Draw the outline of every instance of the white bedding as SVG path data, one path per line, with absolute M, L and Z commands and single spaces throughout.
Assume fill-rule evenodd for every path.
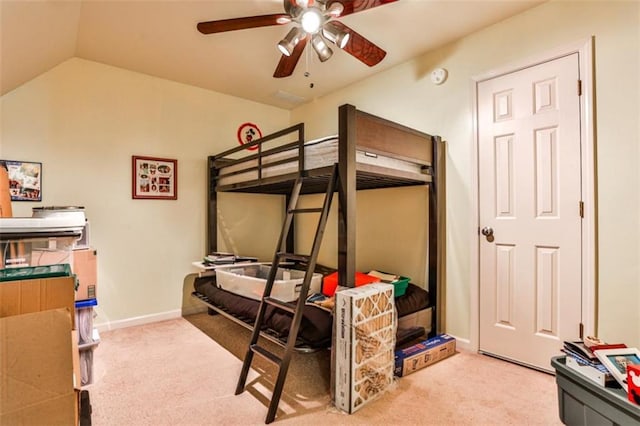
M 305 170 L 310 170 L 331 165 L 338 162 L 338 136 L 331 136 L 306 142 L 304 152 Z M 299 164 L 296 160 L 298 149 L 293 147 L 292 149 L 262 157 L 262 178 L 270 177 L 297 172 Z M 422 165 L 388 156 L 371 153 L 356 148 L 356 162 L 378 166 L 411 173 L 422 174 Z M 218 184 L 225 185 L 254 180 L 258 179 L 258 170 L 252 170 L 234 175 L 226 176 L 234 172 L 257 166 L 259 160 L 253 159 L 222 168 L 220 172 Z M 269 166 L 267 164 L 290 158 L 290 162 Z

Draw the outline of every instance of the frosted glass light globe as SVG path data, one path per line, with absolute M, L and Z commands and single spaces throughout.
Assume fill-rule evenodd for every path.
M 322 22 L 322 17 L 318 10 L 314 9 L 310 9 L 304 12 L 300 20 L 301 25 L 304 31 L 309 34 L 316 34 L 320 30 Z

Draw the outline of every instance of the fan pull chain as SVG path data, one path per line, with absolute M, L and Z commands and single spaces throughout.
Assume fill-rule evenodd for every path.
M 309 61 L 310 49 L 306 48 L 308 49 L 305 49 L 305 74 L 304 72 L 305 77 L 309 77 L 310 76 L 309 67 Z
M 310 49 L 305 49 L 305 69 L 304 76 L 308 78 L 311 76 L 311 72 L 309 71 L 310 55 Z M 310 89 L 314 87 L 314 83 L 312 81 L 309 85 Z

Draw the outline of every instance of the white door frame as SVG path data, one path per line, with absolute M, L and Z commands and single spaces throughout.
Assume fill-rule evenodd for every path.
M 545 53 L 537 56 L 472 77 L 473 125 L 472 155 L 471 168 L 472 173 L 471 202 L 473 217 L 469 231 L 472 236 L 470 259 L 470 350 L 479 351 L 479 327 L 480 275 L 479 260 L 480 252 L 479 193 L 478 184 L 479 180 L 478 153 L 479 138 L 478 131 L 478 84 L 485 80 L 513 72 L 578 52 L 579 70 L 582 86 L 582 94 L 580 98 L 580 117 L 582 181 L 581 188 L 584 205 L 584 217 L 582 223 L 582 322 L 584 326 L 584 335 L 596 335 L 597 320 L 596 315 L 597 252 L 596 235 L 595 160 L 595 127 L 593 111 L 593 91 L 594 87 L 593 72 L 593 37 Z

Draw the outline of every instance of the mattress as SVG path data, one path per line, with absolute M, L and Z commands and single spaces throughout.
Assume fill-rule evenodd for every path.
M 252 299 L 235 294 L 217 287 L 214 276 L 197 277 L 194 283 L 194 288 L 196 295 L 205 296 L 209 303 L 221 310 L 247 323 L 253 323 L 255 319 L 260 302 Z M 329 312 L 317 307 L 305 305 L 303 316 L 298 335 L 300 344 L 310 348 L 328 348 L 331 344 L 333 324 L 333 315 Z M 428 291 L 410 283 L 405 294 L 395 299 L 396 309 L 399 318 L 417 313 L 430 307 Z M 272 306 L 267 306 L 264 324 L 272 334 L 281 339 L 287 339 L 293 315 L 277 309 Z
M 339 141 L 337 136 L 331 136 L 309 141 L 304 144 L 304 157 L 305 171 L 332 165 L 338 162 L 338 149 Z M 294 147 L 288 150 L 267 155 L 262 158 L 262 167 L 261 178 L 266 178 L 298 172 L 298 148 Z M 368 152 L 356 147 L 356 163 L 372 165 L 394 170 L 422 175 L 423 165 L 391 156 Z M 219 169 L 218 185 L 225 185 L 256 180 L 260 177 L 257 169 L 241 172 L 258 166 L 258 159 L 252 159 Z M 292 160 L 281 163 L 278 162 L 288 159 Z M 269 165 L 277 162 L 278 164 Z

